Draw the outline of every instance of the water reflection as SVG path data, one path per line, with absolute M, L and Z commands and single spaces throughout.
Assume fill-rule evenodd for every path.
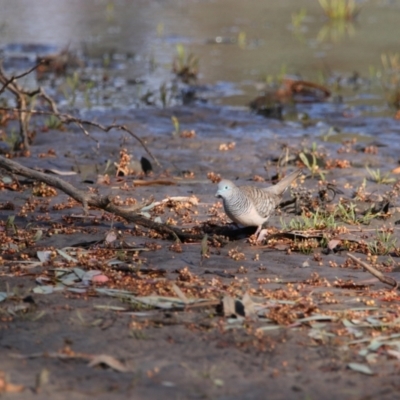
M 316 80 L 326 70 L 341 75 L 356 71 L 362 76 L 369 76 L 370 66 L 379 65 L 381 52 L 397 49 L 398 12 L 400 5 L 396 2 L 380 6 L 377 2 L 365 3 L 356 25 L 337 21 L 328 23 L 317 0 L 302 0 L 300 11 L 298 0 L 282 0 L 278 2 L 253 0 L 165 0 L 161 1 L 139 0 L 95 0 L 61 0 L 50 2 L 46 0 L 0 0 L 1 13 L 0 18 L 1 34 L 0 45 L 11 43 L 34 43 L 55 44 L 61 47 L 84 48 L 89 56 L 120 60 L 118 74 L 128 81 L 146 76 L 159 87 L 171 79 L 171 66 L 177 44 L 183 43 L 187 49 L 199 58 L 200 83 L 222 85 L 226 82 L 236 82 L 235 95 L 228 100 L 232 104 L 245 104 L 257 95 L 256 83 L 263 80 L 263 76 L 276 76 L 285 64 L 288 73 L 301 75 L 303 79 Z M 126 58 L 135 62 L 125 63 Z

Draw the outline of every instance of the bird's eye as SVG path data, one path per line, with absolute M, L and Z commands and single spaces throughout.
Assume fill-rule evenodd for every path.
M 228 186 L 225 186 L 224 189 L 227 190 L 228 190 Z

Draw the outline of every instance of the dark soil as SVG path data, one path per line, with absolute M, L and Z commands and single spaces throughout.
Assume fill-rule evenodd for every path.
M 0 369 L 5 375 L 0 381 L 23 386 L 21 393 L 3 393 L 4 399 L 88 399 L 132 398 L 137 399 L 398 399 L 399 355 L 397 337 L 400 313 L 397 293 L 347 258 L 348 250 L 394 279 L 400 280 L 399 268 L 398 193 L 394 183 L 384 184 L 367 180 L 363 198 L 357 200 L 358 208 L 369 207 L 389 200 L 389 206 L 367 225 L 336 220 L 342 230 L 316 229 L 275 238 L 257 245 L 250 238 L 252 230 L 220 245 L 211 235 L 228 222 L 215 195 L 216 185 L 210 181 L 211 173 L 246 184 L 257 175 L 266 181 L 251 184 L 268 186 L 278 170 L 291 170 L 300 165 L 299 152 L 317 143 L 326 181 L 334 184 L 337 195 L 333 201 L 319 204 L 321 208 L 337 207 L 339 200 L 356 202 L 353 196 L 369 175 L 365 165 L 384 174 L 398 165 L 397 126 L 387 120 L 343 117 L 339 111 L 325 113 L 327 123 L 346 129 L 342 136 L 328 142 L 318 138 L 327 129 L 316 126 L 307 127 L 266 120 L 242 110 L 207 107 L 161 110 L 144 110 L 85 116 L 109 123 L 115 119 L 126 124 L 147 143 L 162 165 L 146 177 L 143 173 L 117 178 L 110 174 L 110 184 L 97 183 L 98 175 L 103 173 L 107 160 L 118 163 L 120 149 L 125 148 L 139 160 L 141 156 L 149 157 L 133 139 L 120 133 L 91 132 L 101 147 L 77 130 L 40 132 L 41 119 L 30 157 L 16 159 L 24 165 L 39 169 L 77 170 L 81 174 L 61 177 L 82 189 L 128 198 L 160 201 L 173 196 L 196 196 L 198 203 L 167 203 L 149 211 L 150 215 L 188 229 L 208 223 L 209 242 L 203 258 L 201 242 L 179 244 L 155 232 L 127 223 L 100 210 L 89 210 L 89 217 L 85 217 L 79 203 L 67 203 L 68 197 L 61 192 L 49 197 L 38 197 L 32 182 L 20 177 L 18 190 L 2 189 L 1 203 L 2 257 L 0 291 L 9 295 L 0 305 Z M 101 271 L 109 279 L 104 284 L 92 283 L 80 293 L 65 290 L 47 294 L 36 293 L 32 289 L 40 287 L 39 277 L 50 278 L 44 284 L 57 284 L 53 268 L 75 268 Z M 166 296 L 180 299 L 172 284 L 179 287 L 188 299 L 206 299 L 210 303 L 163 309 L 145 306 L 95 291 L 100 287 L 131 291 L 132 296 Z M 231 318 L 219 303 L 227 295 L 240 301 L 246 292 L 265 309 L 256 316 Z M 291 195 L 303 188 L 308 197 L 301 205 L 307 213 L 318 200 L 318 193 L 326 187 L 319 174 L 312 175 L 305 167 L 305 179 L 300 179 Z M 272 234 L 282 232 L 282 220 L 287 224 L 296 217 L 292 206 L 276 212 L 269 222 Z M 104 353 L 125 365 L 124 373 L 104 365 L 88 366 L 91 357 Z M 37 251 L 62 249 L 80 261 L 72 262 L 55 252 L 47 262 L 39 263 Z M 188 139 L 172 135 L 171 115 L 179 119 L 182 130 L 195 130 L 196 136 Z M 114 228 L 121 236 L 114 242 L 104 243 L 104 237 Z M 318 236 L 326 233 L 327 240 L 307 242 L 304 235 Z M 387 246 L 377 255 L 371 254 L 372 242 Z M 391 237 L 384 244 L 378 230 L 384 227 Z M 332 239 L 340 242 L 333 252 L 326 249 Z M 277 169 L 277 159 L 283 160 L 285 153 L 289 163 Z M 369 368 L 372 375 L 359 372 L 358 363 Z M 172 181 L 174 185 L 153 185 L 154 180 Z M 150 182 L 148 186 L 133 186 L 132 180 Z M 370 347 L 374 338 L 382 342 L 382 346 Z M 31 238 L 39 229 L 42 236 L 36 241 Z M 122 260 L 122 264 L 109 264 L 110 259 Z

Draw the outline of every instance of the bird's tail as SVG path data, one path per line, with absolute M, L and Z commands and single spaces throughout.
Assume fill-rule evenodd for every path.
M 267 188 L 263 189 L 267 192 L 277 196 L 282 196 L 283 194 L 294 180 L 301 174 L 302 170 L 303 169 L 297 169 L 285 177 L 276 184 Z

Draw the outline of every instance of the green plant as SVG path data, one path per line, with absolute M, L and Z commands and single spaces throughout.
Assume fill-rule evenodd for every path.
M 322 27 L 318 33 L 317 37 L 317 41 L 321 43 L 324 42 L 329 41 L 333 43 L 338 43 L 347 38 L 353 37 L 356 32 L 355 26 L 351 20 L 337 19 L 331 19 Z
M 168 101 L 169 103 L 168 96 L 168 89 L 166 84 L 165 82 L 160 86 L 159 90 L 160 94 L 160 100 L 162 104 L 163 109 L 164 108 L 168 106 Z
M 335 216 L 339 218 L 344 222 L 350 224 L 356 224 L 358 220 L 357 218 L 356 211 L 356 204 L 354 203 L 342 204 L 344 203 L 339 203 L 336 208 L 335 212 Z
M 318 0 L 327 17 L 331 19 L 342 20 L 353 20 L 357 15 L 360 11 L 360 7 L 356 4 L 356 0 Z
M 80 82 L 80 78 L 78 73 L 76 70 L 74 73 L 66 78 L 66 83 L 69 90 L 69 91 L 65 90 L 64 92 L 64 96 L 68 99 L 69 104 L 71 107 L 75 105 L 76 97 Z
M 20 135 L 15 128 L 12 128 L 10 133 L 5 137 L 4 141 L 9 145 L 11 149 L 13 149 L 17 148 L 20 141 Z
M 89 110 L 92 106 L 92 104 L 90 98 L 90 92 L 95 86 L 95 82 L 91 81 L 90 81 L 86 83 L 84 89 L 84 99 L 85 105 Z
M 45 121 L 45 126 L 49 129 L 61 130 L 63 128 L 63 124 L 61 120 L 56 116 L 54 115 L 50 115 Z
M 369 180 L 379 184 L 390 184 L 396 181 L 396 179 L 392 178 L 390 178 L 390 173 L 387 173 L 383 175 L 380 170 L 381 169 L 374 170 L 370 169 L 367 165 L 366 168 L 370 176 L 369 175 Z
M 382 229 L 376 233 L 376 239 L 368 243 L 367 245 L 369 253 L 373 255 L 387 255 L 391 252 L 396 249 L 396 245 L 397 239 L 393 237 L 393 233 L 384 229 Z
M 355 225 L 361 224 L 364 225 L 369 225 L 372 219 L 376 218 L 380 214 L 372 213 L 371 209 L 367 210 L 364 214 L 358 214 L 356 209 L 357 207 L 355 203 L 339 203 L 337 206 L 334 214 L 336 218 L 340 218 L 344 222 L 348 224 Z
M 322 209 L 317 209 L 314 213 L 310 213 L 307 215 L 303 215 L 299 217 L 292 219 L 288 225 L 281 218 L 281 225 L 284 230 L 303 230 L 301 231 L 311 230 L 332 229 L 336 228 L 335 215 L 332 213 L 325 213 Z
M 171 116 L 171 120 L 174 128 L 174 130 L 172 134 L 174 136 L 179 136 L 180 132 L 180 124 L 178 118 L 174 116 Z
M 5 229 L 6 231 L 11 230 L 13 234 L 17 234 L 18 232 L 17 225 L 16 227 L 15 220 L 15 215 L 13 215 L 8 217 L 6 222 Z
M 312 176 L 313 179 L 316 174 L 318 174 L 319 175 L 321 180 L 325 181 L 325 175 L 321 172 L 318 164 L 317 151 L 317 146 L 316 142 L 313 142 L 313 143 L 310 150 L 304 149 L 299 155 L 300 159 L 310 172 Z
M 245 48 L 247 43 L 246 34 L 244 31 L 240 31 L 242 32 L 239 32 L 237 42 L 239 47 L 243 49 L 244 48 Z
M 177 54 L 174 58 L 173 63 L 173 72 L 186 83 L 197 79 L 199 60 L 199 58 L 192 53 L 187 54 L 185 47 L 181 44 L 177 44 L 176 49 Z
M 291 22 L 292 26 L 295 30 L 299 30 L 301 27 L 304 21 L 307 16 L 307 10 L 303 7 L 298 11 L 294 13 L 291 14 Z
M 268 86 L 278 86 L 282 83 L 284 79 L 287 74 L 287 66 L 286 64 L 282 64 L 279 71 L 277 75 L 270 74 L 266 75 L 263 79 Z

